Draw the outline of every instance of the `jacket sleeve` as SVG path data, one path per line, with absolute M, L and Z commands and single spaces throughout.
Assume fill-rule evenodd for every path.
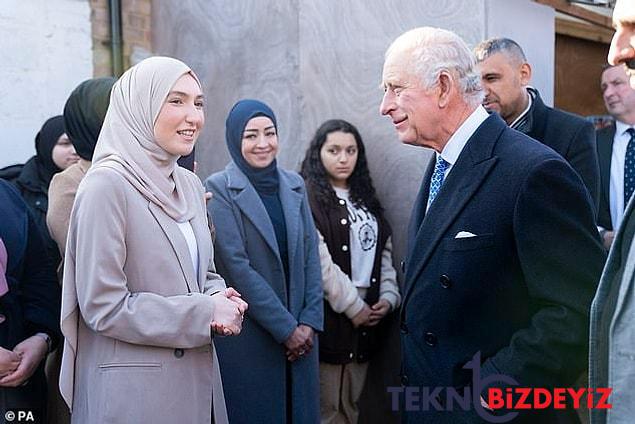
M 211 297 L 202 293 L 189 293 L 181 295 L 165 296 L 150 292 L 130 292 L 124 268 L 126 260 L 126 236 L 135 228 L 128 228 L 126 219 L 128 206 L 125 190 L 127 182 L 112 170 L 102 168 L 87 175 L 80 187 L 72 214 L 66 258 L 66 267 L 74 267 L 71 273 L 65 268 L 64 279 L 73 278 L 78 302 L 82 317 L 89 328 L 105 336 L 140 345 L 168 347 L 193 348 L 209 344 L 211 340 L 210 325 L 214 315 L 214 305 Z M 161 275 L 154 277 L 160 279 Z
M 316 229 L 311 212 L 307 197 L 305 192 L 301 209 L 302 216 L 305 234 L 305 289 L 304 306 L 299 315 L 299 323 L 307 325 L 318 331 L 322 331 L 324 318 L 322 278 L 321 272 L 319 250 L 318 251 L 319 242 Z
M 600 173 L 596 142 L 596 133 L 592 124 L 589 122 L 584 121 L 583 125 L 578 126 L 567 153 L 567 160 L 582 179 L 590 195 L 593 202 L 595 217 L 598 215 L 600 198 Z
M 380 284 L 380 299 L 385 299 L 391 306 L 391 311 L 393 311 L 400 306 L 401 301 L 401 297 L 396 277 L 396 271 L 392 263 L 392 239 L 390 236 L 387 240 L 382 253 L 381 261 Z
M 279 343 L 284 343 L 299 324 L 287 309 L 266 280 L 251 266 L 237 222 L 238 217 L 234 214 L 231 202 L 226 195 L 226 188 L 212 177 L 206 180 L 206 188 L 213 193 L 213 197 L 208 204 L 208 210 L 216 226 L 216 239 L 215 243 L 217 258 L 223 265 L 224 276 L 231 286 L 235 287 L 249 304 L 247 314 L 266 330 Z
M 360 296 L 357 288 L 350 279 L 333 260 L 321 233 L 318 230 L 320 264 L 321 262 L 322 281 L 325 299 L 333 310 L 338 313 L 345 313 L 346 316 L 351 319 L 363 309 L 364 301 Z
M 540 161 L 529 170 L 517 195 L 513 221 L 513 229 L 520 266 L 527 288 L 531 310 L 535 310 L 529 326 L 518 331 L 512 335 L 510 343 L 484 362 L 481 372 L 483 377 L 493 374 L 502 374 L 513 377 L 523 386 L 536 386 L 545 387 L 573 381 L 585 367 L 588 348 L 588 324 L 590 304 L 603 268 L 605 256 L 594 222 L 592 207 L 585 190 L 580 182 L 564 161 L 550 158 Z
M 46 217 L 46 221 L 51 237 L 57 244 L 62 255 L 65 251 L 71 212 L 76 193 L 77 187 L 70 177 L 62 173 L 54 175 L 49 187 L 48 208 Z
M 59 317 L 60 313 L 60 286 L 57 280 L 52 260 L 48 257 L 43 238 L 32 214 L 27 209 L 28 215 L 27 242 L 24 254 L 24 272 L 21 279 L 19 292 L 24 311 L 24 315 L 27 322 L 26 329 L 29 336 L 39 332 L 46 332 L 51 338 L 55 345 L 60 337 Z

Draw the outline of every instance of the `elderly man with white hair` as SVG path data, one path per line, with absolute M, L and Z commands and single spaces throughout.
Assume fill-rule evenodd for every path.
M 604 263 L 604 252 L 595 226 L 593 204 L 579 176 L 556 152 L 510 127 L 496 114 L 489 115 L 481 105 L 482 91 L 474 57 L 462 39 L 450 31 L 427 27 L 410 30 L 393 41 L 386 54 L 383 72 L 384 95 L 380 112 L 390 117 L 401 142 L 434 150 L 411 216 L 405 270 L 404 299 L 399 318 L 403 356 L 402 389 L 389 389 L 394 400 L 399 396 L 405 422 L 457 423 L 516 419 L 514 422 L 577 422 L 573 409 L 518 410 L 491 400 L 489 388 L 525 388 L 570 387 L 586 364 L 589 305 Z M 470 400 L 469 409 L 455 400 L 459 397 Z

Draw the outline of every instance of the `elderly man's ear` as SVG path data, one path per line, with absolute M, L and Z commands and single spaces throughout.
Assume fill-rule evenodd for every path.
M 448 106 L 450 102 L 451 98 L 452 91 L 456 89 L 454 80 L 450 74 L 446 71 L 442 71 L 439 76 L 439 79 L 437 89 L 439 94 L 438 105 L 440 108 L 444 108 Z

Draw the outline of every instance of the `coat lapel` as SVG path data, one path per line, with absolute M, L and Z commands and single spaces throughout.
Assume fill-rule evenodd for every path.
M 501 133 L 507 128 L 503 121 L 496 115 L 490 115 L 471 137 L 466 144 L 457 161 L 453 166 L 435 200 L 423 217 L 421 224 L 418 229 L 407 260 L 408 265 L 406 270 L 404 304 L 412 290 L 414 283 L 440 242 L 449 227 L 462 211 L 468 202 L 478 190 L 498 159 L 493 154 L 494 147 Z M 418 200 L 428 195 L 420 192 Z M 414 208 L 426 208 L 421 203 Z
M 249 182 L 246 176 L 232 163 L 225 168 L 229 177 L 228 188 L 234 201 L 241 211 L 252 223 L 261 235 L 281 264 L 281 260 L 273 226 L 265 208 L 255 189 Z
M 286 224 L 289 261 L 291 262 L 294 253 L 297 247 L 300 221 L 300 208 L 303 200 L 302 185 L 295 182 L 285 174 L 279 171 L 280 191 L 279 189 L 281 203 L 284 214 L 285 224 Z
M 436 155 L 433 154 L 428 164 L 427 169 L 424 175 L 419 192 L 416 199 L 411 217 L 409 222 L 408 231 L 407 258 L 411 257 L 417 235 L 426 211 L 428 197 L 429 193 L 430 181 L 436 162 Z
M 199 292 L 200 290 L 195 277 L 191 259 L 189 253 L 189 249 L 185 239 L 174 220 L 166 215 L 160 207 L 149 201 L 149 210 L 159 224 L 169 241 L 176 255 L 190 292 Z
M 209 227 L 206 221 L 206 211 L 204 210 L 202 214 L 190 221 L 194 233 L 198 248 L 198 280 L 197 280 L 199 291 L 203 292 L 204 290 L 210 259 L 213 247 L 211 241 L 211 236 Z

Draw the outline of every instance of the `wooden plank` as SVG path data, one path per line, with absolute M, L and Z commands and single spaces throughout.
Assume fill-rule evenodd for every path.
M 599 25 L 603 27 L 611 29 L 612 27 L 612 21 L 610 17 L 570 3 L 566 0 L 533 0 L 537 3 L 552 7 L 559 12 Z
M 586 40 L 610 44 L 614 31 L 601 26 L 596 25 L 584 22 L 578 22 L 566 19 L 556 18 L 555 27 L 556 33 Z

